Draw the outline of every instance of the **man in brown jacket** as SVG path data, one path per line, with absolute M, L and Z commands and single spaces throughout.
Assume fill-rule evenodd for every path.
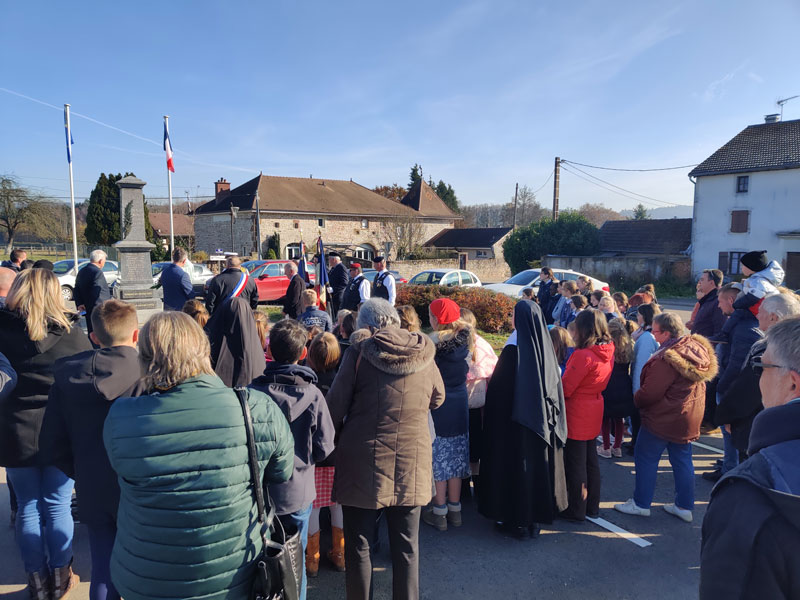
M 347 596 L 349 600 L 371 598 L 372 570 L 369 541 L 372 537 L 379 508 L 383 509 L 388 526 L 393 570 L 393 598 L 419 599 L 418 562 L 418 536 L 421 507 L 429 502 L 432 496 L 432 443 L 429 425 L 429 411 L 440 406 L 445 398 L 444 384 L 434 361 L 435 346 L 426 335 L 401 329 L 397 311 L 384 299 L 370 299 L 361 306 L 358 315 L 358 331 L 351 338 L 354 342 L 345 354 L 337 376 L 327 396 L 332 418 L 338 437 L 333 499 L 343 506 Z
M 715 377 L 717 372 L 716 356 L 709 342 L 700 335 L 684 335 L 684 327 L 679 316 L 673 313 L 661 313 L 654 318 L 651 332 L 661 347 L 646 363 L 641 373 L 641 386 L 634 396 L 635 403 L 640 412 L 642 424 L 636 442 L 634 457 L 636 474 L 634 496 L 625 503 L 614 505 L 615 509 L 626 514 L 649 516 L 655 488 L 659 460 L 664 450 L 668 451 L 675 481 L 676 502 L 663 505 L 665 511 L 687 522 L 691 522 L 694 502 L 694 472 L 691 442 L 699 438 L 705 403 L 705 383 Z

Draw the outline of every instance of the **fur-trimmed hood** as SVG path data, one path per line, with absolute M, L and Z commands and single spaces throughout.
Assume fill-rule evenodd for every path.
M 437 354 L 442 355 L 451 353 L 466 347 L 471 352 L 471 343 L 474 333 L 471 327 L 464 327 L 454 332 L 450 331 L 441 334 L 437 332 L 432 333 L 430 337 L 435 345 Z
M 392 375 L 408 375 L 422 370 L 433 362 L 436 351 L 434 344 L 426 335 L 420 332 L 411 332 L 395 327 L 388 327 L 378 331 L 371 336 L 361 334 L 362 330 L 356 331 L 350 339 L 354 348 L 360 351 L 362 357 L 379 370 Z
M 718 374 L 718 366 L 716 356 L 710 343 L 704 336 L 692 334 L 683 337 L 663 351 L 663 359 L 683 377 L 693 382 L 706 382 L 711 380 Z

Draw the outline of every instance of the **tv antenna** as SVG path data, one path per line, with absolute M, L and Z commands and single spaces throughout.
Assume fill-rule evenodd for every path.
M 796 95 L 783 99 L 779 99 L 776 103 L 780 108 L 781 122 L 783 119 L 783 112 L 784 104 L 785 104 L 789 101 L 800 97 L 800 95 Z

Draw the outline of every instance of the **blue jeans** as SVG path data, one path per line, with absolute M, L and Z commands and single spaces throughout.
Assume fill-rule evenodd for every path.
M 69 565 L 72 559 L 72 543 L 74 528 L 70 505 L 74 482 L 55 466 L 35 467 L 7 468 L 7 475 L 13 486 L 17 498 L 18 510 L 16 525 L 16 535 L 26 573 L 38 572 L 48 568 L 53 569 Z M 42 519 L 46 519 L 47 527 L 43 528 Z
M 307 579 L 305 565 L 305 551 L 307 546 L 308 536 L 308 528 L 309 520 L 312 510 L 313 502 L 307 508 L 291 513 L 279 517 L 283 523 L 289 523 L 295 525 L 299 532 L 303 551 L 302 578 L 299 600 L 306 600 L 307 584 Z
M 89 524 L 88 529 L 92 566 L 91 575 L 90 600 L 120 600 L 120 596 L 111 580 L 110 573 L 110 560 L 116 534 L 116 523 L 110 521 L 107 523 Z
M 650 508 L 655 490 L 659 461 L 665 449 L 668 451 L 670 463 L 672 467 L 675 484 L 675 504 L 680 508 L 692 511 L 694 503 L 694 469 L 692 459 L 692 448 L 691 443 L 680 444 L 669 442 L 658 437 L 642 426 L 639 431 L 634 449 L 635 471 L 635 483 L 634 500 L 637 506 L 644 508 Z
M 721 427 L 720 429 L 723 437 L 723 446 L 724 452 L 721 470 L 723 474 L 736 467 L 739 463 L 739 455 L 733 443 L 731 434 Z M 717 393 L 716 400 L 717 406 L 720 402 L 720 397 Z

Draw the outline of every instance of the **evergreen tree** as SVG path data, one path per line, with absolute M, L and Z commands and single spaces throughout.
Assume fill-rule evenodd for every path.
M 641 203 L 640 203 L 634 207 L 633 216 L 634 220 L 644 220 L 650 218 L 649 213 L 645 206 Z
M 422 167 L 418 164 L 415 163 L 411 169 L 410 176 L 410 182 L 408 187 L 409 191 L 418 181 L 422 180 Z
M 440 180 L 434 189 L 436 193 L 439 197 L 453 212 L 458 213 L 460 212 L 460 207 L 455 193 L 451 185 Z
M 101 173 L 96 185 L 90 196 L 86 218 L 87 224 L 85 236 L 88 244 L 105 245 L 111 245 L 121 240 L 120 198 L 119 189 L 115 183 L 124 177 L 120 174 L 114 175 Z M 134 175 L 127 172 L 125 176 Z

